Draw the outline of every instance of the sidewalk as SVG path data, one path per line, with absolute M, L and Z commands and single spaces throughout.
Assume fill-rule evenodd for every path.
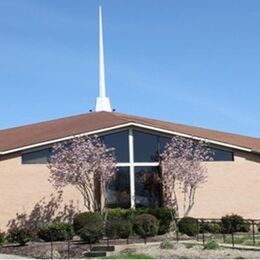
M 20 256 L 12 255 L 4 254 L 0 254 L 0 259 L 31 259 L 29 258 L 28 258 Z

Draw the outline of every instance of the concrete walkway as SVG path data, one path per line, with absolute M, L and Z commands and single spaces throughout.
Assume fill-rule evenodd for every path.
M 0 254 L 0 259 L 31 259 L 29 258 L 28 258 L 20 256 L 12 255 L 4 254 Z

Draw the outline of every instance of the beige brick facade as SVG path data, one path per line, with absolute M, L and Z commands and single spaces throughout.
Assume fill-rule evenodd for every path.
M 260 218 L 260 155 L 255 155 L 250 153 L 235 151 L 234 157 L 234 161 L 224 162 L 208 162 L 208 181 L 197 192 L 195 205 L 190 215 L 197 217 L 217 218 L 229 213 L 235 213 L 247 218 Z M 7 156 L 2 156 L 0 162 L 0 206 L 1 210 L 0 217 L 0 230 L 6 230 L 6 225 L 9 220 L 15 217 L 16 213 L 29 212 L 38 201 L 44 197 L 48 198 L 49 195 L 55 191 L 52 186 L 48 181 L 49 171 L 45 165 L 27 164 L 22 164 L 20 153 Z M 79 209 L 83 209 L 81 196 L 77 190 L 72 187 L 64 189 L 64 203 L 74 200 L 74 203 L 79 205 Z

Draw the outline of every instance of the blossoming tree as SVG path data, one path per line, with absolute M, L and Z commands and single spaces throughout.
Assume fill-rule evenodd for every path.
M 84 137 L 76 137 L 68 143 L 58 143 L 53 146 L 52 154 L 49 161 L 50 176 L 49 181 L 53 184 L 56 189 L 60 189 L 68 185 L 72 185 L 76 187 L 83 197 L 84 205 L 88 211 L 96 211 L 100 209 L 102 210 L 105 205 L 104 201 L 106 190 L 105 185 L 115 171 L 116 167 L 116 162 L 111 148 L 106 147 L 97 136 L 89 137 L 90 136 Z M 97 187 L 100 191 L 103 201 L 100 208 L 95 195 L 95 190 Z
M 206 146 L 206 143 L 201 141 L 195 142 L 193 140 L 175 136 L 171 140 L 166 146 L 164 151 L 161 155 L 161 159 L 162 173 L 161 180 L 163 188 L 163 194 L 165 206 L 174 210 L 176 218 L 179 218 L 179 201 L 177 189 L 181 189 L 183 196 L 183 212 L 184 216 L 187 216 L 195 203 L 195 194 L 198 187 L 202 184 L 206 182 L 207 176 L 206 174 L 207 170 L 206 166 L 201 162 L 212 160 L 212 150 Z

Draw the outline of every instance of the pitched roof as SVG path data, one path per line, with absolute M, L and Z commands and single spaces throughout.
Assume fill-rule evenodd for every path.
M 260 151 L 260 139 L 251 137 L 228 133 L 196 127 L 178 124 L 136 116 L 129 115 L 112 112 L 93 112 L 91 113 L 85 114 L 58 119 L 24 126 L 2 130 L 0 132 L 0 154 L 8 151 L 33 145 L 45 143 L 72 136 L 85 133 L 93 132 L 113 127 L 126 125 L 129 124 L 135 124 L 159 129 L 175 133 L 183 134 L 195 137 L 223 143 L 230 145 L 237 146 L 251 150 L 255 150 Z

